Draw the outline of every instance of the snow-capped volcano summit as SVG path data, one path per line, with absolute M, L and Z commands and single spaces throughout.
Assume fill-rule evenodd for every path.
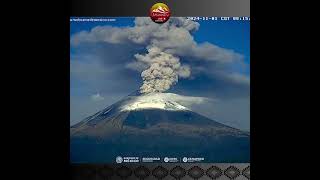
M 151 93 L 144 95 L 140 96 L 132 97 L 126 100 L 120 107 L 121 111 L 130 111 L 134 110 L 151 109 L 159 109 L 171 111 L 188 110 L 190 110 L 188 108 L 182 105 L 175 101 L 178 98 L 183 99 L 188 99 L 188 97 L 185 97 L 178 95 L 170 93 Z
M 179 110 L 188 110 L 187 108 L 173 101 L 167 101 L 160 99 L 153 99 L 149 98 L 145 99 L 146 98 L 142 98 L 138 100 L 129 104 L 127 104 L 121 107 L 122 109 L 122 111 L 128 111 L 146 109 L 155 109 L 172 110 L 172 111 Z
M 141 94 L 135 92 L 110 106 L 85 119 L 71 127 L 70 131 L 71 135 L 71 162 L 84 162 L 99 163 L 114 162 L 115 157 L 119 156 L 158 157 L 178 157 L 182 155 L 196 157 L 205 157 L 206 162 L 249 162 L 249 133 L 230 127 L 196 113 L 187 106 L 193 103 L 200 103 L 207 100 L 207 98 L 183 96 L 177 94 L 167 93 L 159 93 Z
M 205 101 L 210 101 L 210 99 L 201 97 L 184 96 L 172 93 L 154 93 L 142 94 L 138 92 L 135 92 L 125 97 L 116 103 L 101 111 L 99 112 L 102 113 L 106 113 L 111 111 L 111 109 L 114 111 L 134 111 L 146 109 L 155 109 L 171 111 L 187 111 L 187 110 L 191 111 L 192 110 L 188 107 L 192 104 L 197 104 L 201 103 Z

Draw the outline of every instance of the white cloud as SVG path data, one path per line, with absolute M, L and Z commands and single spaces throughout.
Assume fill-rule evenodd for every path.
M 239 73 L 228 73 L 230 74 L 225 74 L 225 78 L 226 78 L 231 81 L 235 83 L 247 85 L 250 85 L 250 77 L 248 75 L 244 75 Z
M 214 102 L 215 100 L 211 98 L 202 97 L 190 96 L 186 96 L 170 93 L 163 93 L 164 100 L 165 99 L 166 99 L 174 101 L 180 104 L 189 108 L 190 108 L 194 105 L 205 104 L 209 102 Z
M 96 94 L 91 95 L 91 100 L 96 101 L 103 101 L 104 99 L 104 97 L 103 97 L 98 93 Z

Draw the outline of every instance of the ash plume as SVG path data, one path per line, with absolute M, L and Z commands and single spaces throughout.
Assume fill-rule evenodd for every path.
M 140 92 L 144 94 L 148 93 L 157 92 L 164 92 L 170 89 L 171 86 L 177 83 L 179 78 L 187 78 L 191 75 L 191 71 L 190 66 L 180 63 L 180 58 L 178 57 L 178 53 L 180 46 L 184 44 L 180 43 L 173 38 L 178 38 L 180 41 L 185 38 L 189 36 L 187 39 L 193 38 L 190 35 L 190 31 L 198 29 L 199 24 L 195 22 L 187 20 L 183 18 L 174 18 L 166 24 L 159 25 L 155 24 L 151 24 L 144 19 L 136 19 L 136 23 L 137 27 L 144 26 L 144 29 L 153 29 L 154 26 L 159 26 L 157 31 L 151 31 L 151 35 L 147 36 L 148 42 L 147 48 L 148 54 L 135 54 L 136 62 L 144 67 L 143 71 L 141 72 L 141 76 L 143 80 L 143 84 L 140 88 Z
M 181 65 L 179 58 L 174 56 L 171 54 L 161 51 L 161 49 L 157 47 L 151 46 L 153 47 L 148 47 L 148 53 L 144 55 L 136 54 L 135 57 L 138 61 L 148 65 L 148 68 L 141 72 L 141 76 L 143 80 L 143 84 L 140 88 L 140 92 L 143 93 L 159 92 L 163 92 L 169 89 L 173 85 L 178 82 L 178 77 L 186 78 L 190 76 L 190 67 L 186 65 Z
M 188 57 L 193 61 L 204 61 L 218 63 L 231 63 L 243 59 L 242 55 L 238 54 L 231 50 L 225 49 L 213 44 L 207 42 L 197 43 L 194 39 L 192 33 L 199 29 L 200 23 L 180 17 L 171 17 L 166 23 L 160 24 L 154 23 L 149 17 L 137 17 L 135 19 L 133 27 L 124 27 L 98 26 L 93 28 L 89 31 L 83 31 L 78 33 L 71 38 L 71 45 L 76 46 L 84 42 L 88 42 L 92 43 L 99 42 L 103 42 L 113 44 L 135 44 L 141 46 L 146 47 L 146 53 L 134 54 L 135 60 L 126 64 L 126 68 L 128 68 L 140 72 L 143 82 L 140 88 L 140 93 L 163 92 L 171 88 L 170 87 L 178 82 L 179 78 L 188 78 L 191 74 L 191 66 L 188 64 L 182 64 L 180 59 L 183 57 Z

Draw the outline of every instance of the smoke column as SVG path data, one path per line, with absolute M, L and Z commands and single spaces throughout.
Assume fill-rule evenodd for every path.
M 143 80 L 143 84 L 140 88 L 140 92 L 142 93 L 163 92 L 169 90 L 171 86 L 177 83 L 179 78 L 187 78 L 191 75 L 191 71 L 189 65 L 182 65 L 180 62 L 180 58 L 174 53 L 177 48 L 176 48 L 170 35 L 174 35 L 176 39 L 180 35 L 182 39 L 193 30 L 198 28 L 199 25 L 182 18 L 175 18 L 162 25 L 158 25 L 157 29 L 157 33 L 152 34 L 149 38 L 147 48 L 148 53 L 143 55 L 139 54 L 134 55 L 136 59 L 140 64 L 144 64 L 146 69 L 142 70 L 141 76 Z M 148 27 L 150 22 L 153 23 L 150 19 L 146 26 L 145 22 L 145 18 L 142 24 L 136 23 L 137 27 L 142 26 Z
M 171 54 L 164 52 L 162 52 L 160 48 L 152 46 L 147 47 L 148 53 L 144 55 L 136 54 L 135 57 L 138 61 L 148 65 L 149 68 L 141 72 L 141 76 L 143 80 L 143 84 L 140 88 L 140 92 L 143 93 L 159 92 L 163 92 L 169 89 L 173 85 L 178 82 L 178 77 L 186 78 L 190 76 L 190 67 L 186 65 L 181 65 L 179 58 L 174 56 Z

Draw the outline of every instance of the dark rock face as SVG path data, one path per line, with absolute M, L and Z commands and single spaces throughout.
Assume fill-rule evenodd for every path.
M 171 111 L 155 109 L 147 109 L 131 111 L 117 111 L 110 107 L 98 113 L 71 127 L 71 162 L 103 163 L 115 161 L 115 157 L 120 156 L 157 157 L 185 157 L 204 157 L 206 162 L 250 162 L 250 137 L 249 133 L 221 124 L 191 111 Z

